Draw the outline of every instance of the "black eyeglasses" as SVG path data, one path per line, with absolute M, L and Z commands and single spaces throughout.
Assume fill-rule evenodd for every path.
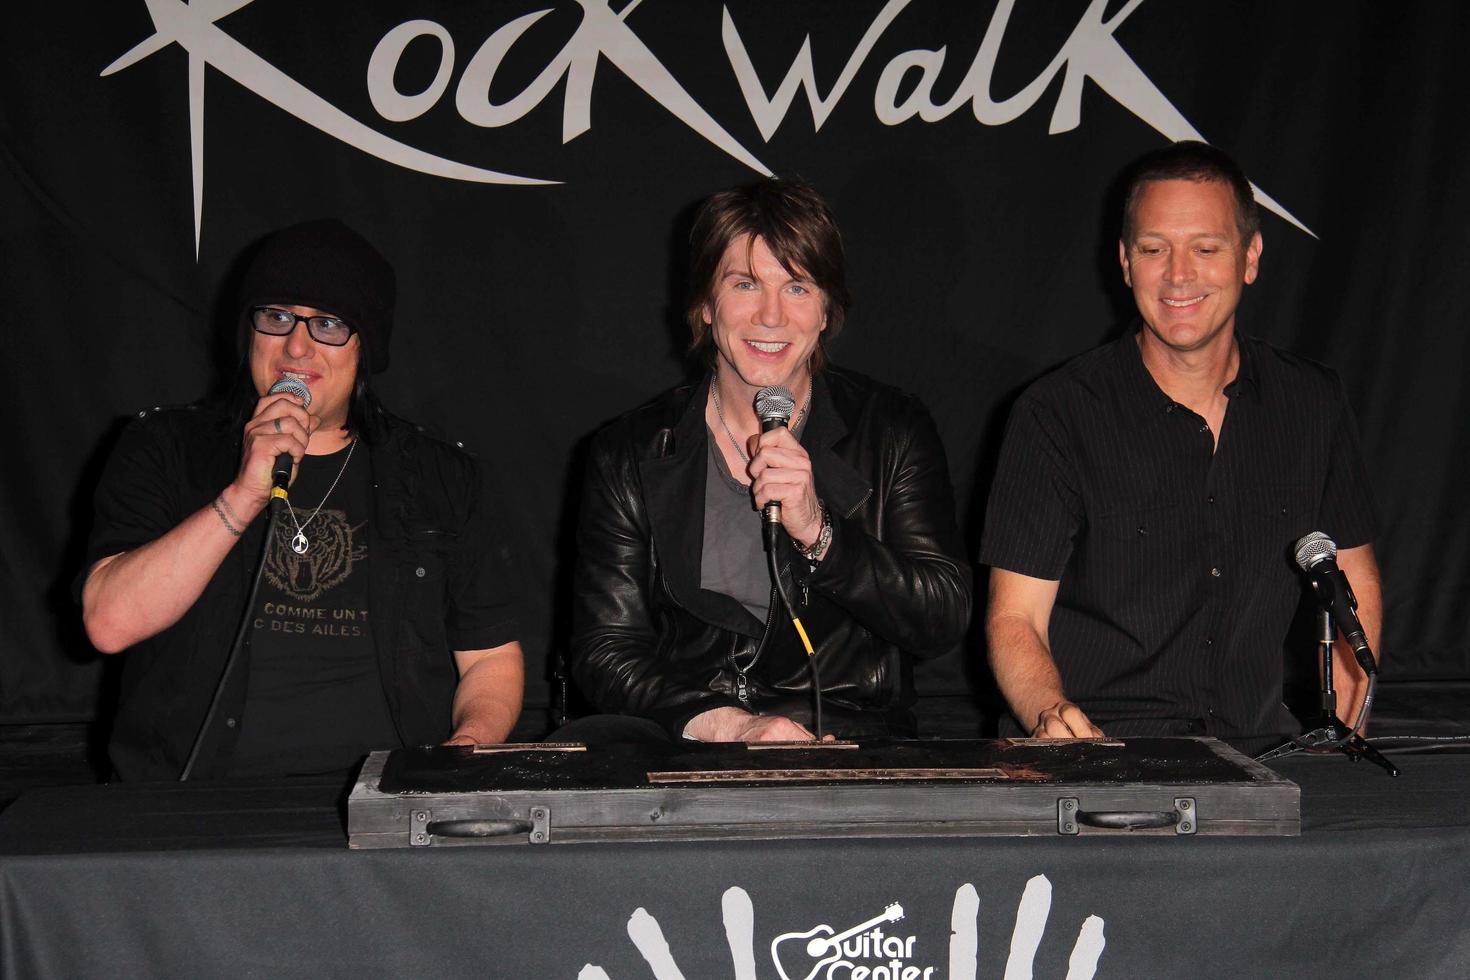
M 298 322 L 305 322 L 310 337 L 316 342 L 331 346 L 343 346 L 349 341 L 356 329 L 340 318 L 323 315 L 301 316 L 290 311 L 274 307 L 264 306 L 251 309 L 251 321 L 255 331 L 272 336 L 286 336 L 293 332 Z

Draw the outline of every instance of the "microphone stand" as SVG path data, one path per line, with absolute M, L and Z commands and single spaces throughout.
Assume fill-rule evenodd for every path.
M 1320 649 L 1322 686 L 1320 694 L 1320 707 L 1316 727 L 1257 757 L 1256 761 L 1265 762 L 1303 752 L 1336 750 L 1355 762 L 1365 759 L 1381 767 L 1391 776 L 1400 776 L 1400 770 L 1367 742 L 1355 729 L 1349 729 L 1335 713 L 1336 699 L 1333 678 L 1334 647 L 1336 628 L 1330 611 L 1324 607 L 1317 610 L 1318 642 Z M 1359 728 L 1364 723 L 1371 703 L 1371 688 L 1377 678 L 1369 675 L 1370 693 L 1364 700 L 1360 713 Z

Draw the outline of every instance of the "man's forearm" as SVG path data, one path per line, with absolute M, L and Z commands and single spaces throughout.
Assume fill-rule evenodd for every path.
M 487 650 L 459 652 L 454 654 L 462 672 L 454 696 L 452 713 L 453 731 L 452 741 L 468 743 L 502 743 L 513 729 L 520 715 L 524 683 L 523 653 L 517 641 Z
M 987 638 L 992 669 L 1002 693 L 1013 713 L 1026 731 L 1034 729 L 1044 711 L 1067 699 L 1061 677 L 1044 639 L 1028 621 L 1018 616 L 991 616 L 987 623 Z
M 172 626 L 193 606 L 245 529 L 263 508 L 230 486 L 212 502 L 157 539 L 132 550 L 102 559 L 91 569 L 82 592 L 83 621 L 91 643 L 102 653 L 117 653 Z

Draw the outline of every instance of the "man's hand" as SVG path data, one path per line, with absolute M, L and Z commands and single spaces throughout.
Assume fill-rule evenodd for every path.
M 781 504 L 781 524 L 791 538 L 804 548 L 809 548 L 817 542 L 822 530 L 821 514 L 812 471 L 810 457 L 788 428 L 783 426 L 751 437 L 747 447 L 751 457 L 747 471 L 752 480 L 751 489 L 757 509 L 763 509 L 771 500 Z
M 1042 710 L 1030 734 L 1032 738 L 1073 738 L 1104 737 L 1104 733 L 1091 722 L 1083 711 L 1076 705 L 1069 701 L 1062 700 Z
M 311 436 L 320 425 L 320 418 L 308 414 L 300 397 L 294 394 L 282 393 L 263 397 L 258 402 L 243 431 L 243 449 L 240 469 L 233 483 L 246 502 L 245 507 L 257 504 L 262 507 L 268 500 L 272 485 L 272 471 L 278 454 L 289 453 L 293 461 L 292 482 L 295 478 L 296 466 L 304 456 Z
M 242 533 L 268 504 L 275 458 L 283 451 L 299 462 L 321 420 L 307 413 L 298 395 L 278 394 L 261 397 L 243 431 L 243 449 L 239 472 L 214 500 L 150 542 L 133 549 L 102 558 L 93 564 L 83 588 L 83 620 L 89 639 L 100 652 L 112 653 L 121 651 L 176 624 L 194 604 Z
M 698 714 L 685 725 L 684 734 L 692 738 L 708 742 L 778 742 L 815 740 L 814 735 L 803 726 L 783 716 L 775 715 L 753 715 L 735 707 L 720 707 Z

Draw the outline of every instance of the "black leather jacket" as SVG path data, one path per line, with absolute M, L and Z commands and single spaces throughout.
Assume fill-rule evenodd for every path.
M 759 713 L 779 713 L 810 723 L 810 673 L 800 641 L 775 600 L 764 630 L 752 636 L 749 616 L 734 598 L 700 589 L 707 444 L 706 381 L 672 390 L 611 424 L 594 437 L 579 522 L 572 659 L 573 676 L 600 711 L 650 717 L 677 737 L 689 719 L 714 707 L 735 706 Z M 957 528 L 945 454 L 931 419 L 918 399 L 853 373 L 830 368 L 816 377 L 803 442 L 811 458 L 816 488 L 835 524 L 832 544 L 814 570 L 781 534 L 783 579 L 816 651 L 828 731 L 850 734 L 913 733 L 911 658 L 945 653 L 966 633 L 972 602 L 972 575 Z

